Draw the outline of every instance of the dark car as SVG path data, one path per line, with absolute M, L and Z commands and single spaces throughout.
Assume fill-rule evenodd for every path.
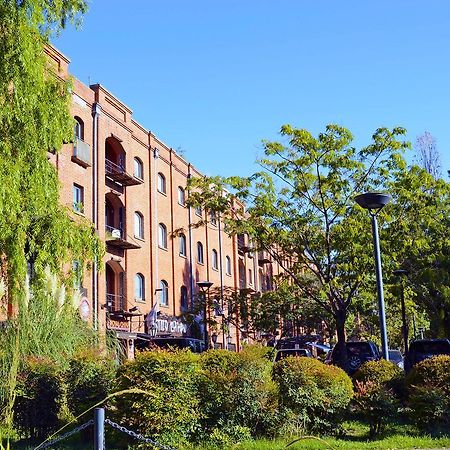
M 312 356 L 311 352 L 307 349 L 299 348 L 297 349 L 293 348 L 291 349 L 281 349 L 277 351 L 275 356 L 274 358 L 274 362 L 276 362 L 284 358 L 289 357 L 312 357 Z
M 411 342 L 407 353 L 404 360 L 404 367 L 406 372 L 409 372 L 415 364 L 419 363 L 419 362 L 437 355 L 450 355 L 450 339 L 422 339 L 420 340 L 416 340 Z
M 362 364 L 368 361 L 378 360 L 381 359 L 381 354 L 376 344 L 370 341 L 350 341 L 346 342 L 347 358 L 347 367 L 343 369 L 350 375 L 356 372 Z M 331 352 L 329 352 L 325 361 L 328 364 L 339 365 L 340 353 L 337 345 L 335 345 Z
M 404 358 L 400 350 L 393 349 L 389 349 L 388 351 L 389 357 L 389 361 L 393 362 L 395 364 L 402 369 L 404 369 Z
M 136 343 L 136 347 L 138 350 L 151 349 L 156 347 L 163 348 L 186 348 L 190 350 L 194 353 L 202 353 L 205 349 L 204 342 L 201 340 L 188 337 L 149 337 L 151 336 L 143 333 L 138 333 Z

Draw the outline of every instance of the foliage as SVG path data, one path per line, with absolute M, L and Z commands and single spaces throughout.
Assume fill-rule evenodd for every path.
M 118 390 L 126 390 L 132 388 L 137 388 L 146 392 L 117 396 L 114 404 L 117 421 L 128 428 L 145 435 L 150 435 L 159 441 L 168 445 L 174 445 L 189 441 L 194 434 L 198 432 L 202 416 L 200 398 L 197 394 L 197 381 L 200 369 L 197 355 L 186 350 L 180 351 L 168 351 L 156 349 L 137 353 L 136 360 L 127 362 L 119 368 L 117 384 Z
M 370 275 L 373 271 L 373 258 L 370 248 L 371 237 L 367 214 L 353 202 L 353 198 L 358 192 L 385 189 L 389 181 L 407 168 L 401 154 L 409 145 L 401 140 L 406 131 L 401 128 L 388 129 L 380 128 L 374 133 L 372 143 L 358 151 L 352 145 L 353 137 L 349 130 L 337 125 L 328 125 L 325 131 L 314 137 L 306 130 L 284 125 L 280 131 L 288 143 L 264 142 L 265 157 L 259 162 L 264 170 L 247 178 L 203 178 L 190 180 L 190 205 L 200 204 L 207 210 L 215 210 L 221 214 L 229 232 L 233 234 L 247 233 L 257 247 L 267 251 L 301 292 L 301 298 L 307 297 L 334 319 L 344 365 L 346 356 L 344 349 L 346 320 L 353 301 L 363 291 L 372 287 Z M 247 205 L 247 211 L 238 206 L 235 197 Z M 380 215 L 380 223 L 384 226 L 384 210 Z
M 353 377 L 355 384 L 355 392 L 354 403 L 356 412 L 365 420 L 369 423 L 370 429 L 370 437 L 373 438 L 383 430 L 386 424 L 390 422 L 396 415 L 399 405 L 398 399 L 403 393 L 404 372 L 398 366 L 392 362 L 383 359 L 378 361 L 369 361 L 363 364 Z
M 338 367 L 326 365 L 312 358 L 287 357 L 274 364 L 273 375 L 274 380 L 279 386 L 279 400 L 281 412 L 285 414 L 304 431 L 319 431 L 336 429 L 339 423 L 343 418 L 344 413 L 353 395 L 352 382 L 346 373 Z
M 18 377 L 17 397 L 14 407 L 14 421 L 16 426 L 27 436 L 38 438 L 44 438 L 49 432 L 53 431 L 57 428 L 59 421 L 58 416 L 60 408 L 60 403 L 64 392 L 63 383 L 63 377 L 60 369 L 52 360 L 41 358 L 28 358 Z
M 211 351 L 202 355 L 200 361 L 203 372 L 199 382 L 203 415 L 202 420 L 202 430 L 205 437 L 221 428 L 222 436 L 229 429 L 229 439 L 235 440 L 235 430 L 239 427 L 245 427 L 252 436 L 267 434 L 273 431 L 273 425 L 276 418 L 276 409 L 277 405 L 274 385 L 270 376 L 272 364 L 268 359 L 261 355 L 261 349 L 252 346 L 245 348 L 242 353 L 236 353 L 223 350 Z
M 410 416 L 415 423 L 421 427 L 429 431 L 434 432 L 441 430 L 448 430 L 450 426 L 450 356 L 442 355 L 427 359 L 415 365 L 410 373 L 407 377 L 407 386 L 409 393 L 408 405 L 410 409 Z
M 416 138 L 415 147 L 418 159 L 418 164 L 422 167 L 431 175 L 436 179 L 441 177 L 441 167 L 440 155 L 436 145 L 436 140 L 427 130 L 424 133 Z
M 106 398 L 114 389 L 115 382 L 116 362 L 97 351 L 91 350 L 84 350 L 76 354 L 69 362 L 69 367 L 65 373 L 65 379 L 67 387 L 67 402 L 69 410 L 74 416 L 77 416 Z
M 42 331 L 36 326 L 37 335 L 29 343 L 23 340 L 35 324 L 27 321 L 39 308 L 26 304 L 28 283 L 25 282 L 27 271 L 32 275 L 33 300 L 37 302 L 43 299 L 39 292 L 45 283 L 45 267 L 62 276 L 66 267 L 74 260 L 78 260 L 83 268 L 101 254 L 101 245 L 88 221 L 73 220 L 65 207 L 60 205 L 58 176 L 55 167 L 47 160 L 47 154 L 61 148 L 64 142 L 69 142 L 73 135 L 73 120 L 69 111 L 70 100 L 70 81 L 61 79 L 45 55 L 45 48 L 51 35 L 60 31 L 68 21 L 77 22 L 86 8 L 85 0 L 25 0 L 21 1 L 5 0 L 0 4 L 0 137 L 0 176 L 2 183 L 0 194 L 0 226 L 1 270 L 7 289 L 2 307 L 19 312 L 19 317 L 11 317 L 2 355 L 0 400 L 6 422 L 11 423 L 11 412 L 15 394 L 16 378 L 22 359 L 33 349 L 38 349 L 37 355 L 54 353 L 59 331 L 51 338 L 51 330 L 47 328 Z M 74 335 L 67 335 L 68 346 L 72 347 Z M 20 313 L 29 306 L 31 310 L 24 314 Z

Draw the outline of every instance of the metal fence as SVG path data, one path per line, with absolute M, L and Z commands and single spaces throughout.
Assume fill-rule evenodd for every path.
M 45 441 L 33 449 L 36 450 L 41 450 L 49 448 L 86 428 L 90 426 L 94 426 L 94 450 L 106 450 L 105 435 L 105 424 L 139 441 L 150 444 L 155 448 L 163 450 L 176 450 L 175 448 L 164 445 L 150 438 L 126 428 L 116 423 L 105 417 L 105 408 L 96 408 L 94 412 L 94 418 L 77 427 L 72 430 L 50 440 Z

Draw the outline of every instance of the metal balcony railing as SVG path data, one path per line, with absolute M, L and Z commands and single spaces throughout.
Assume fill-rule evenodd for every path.
M 141 184 L 144 181 L 131 175 L 126 172 L 124 167 L 108 159 L 105 159 L 105 172 L 106 176 L 124 186 L 129 186 Z
M 74 143 L 73 150 L 72 160 L 85 167 L 91 166 L 91 156 L 90 145 L 88 144 L 78 137 L 75 137 Z
M 106 234 L 105 239 L 108 245 L 109 245 L 123 249 L 136 249 L 141 247 L 126 235 L 123 229 L 113 227 L 107 224 L 105 227 Z

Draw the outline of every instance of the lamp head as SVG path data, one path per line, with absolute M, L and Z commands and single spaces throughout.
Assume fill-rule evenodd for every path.
M 198 280 L 197 285 L 201 290 L 208 290 L 213 284 L 213 282 L 207 281 L 199 281 Z
M 381 193 L 373 192 L 364 193 L 356 196 L 354 199 L 358 205 L 365 209 L 378 211 L 382 209 L 386 204 L 388 204 L 391 199 L 390 195 Z
M 392 271 L 393 275 L 398 276 L 407 276 L 409 273 L 410 272 L 404 269 L 397 269 L 397 270 Z

